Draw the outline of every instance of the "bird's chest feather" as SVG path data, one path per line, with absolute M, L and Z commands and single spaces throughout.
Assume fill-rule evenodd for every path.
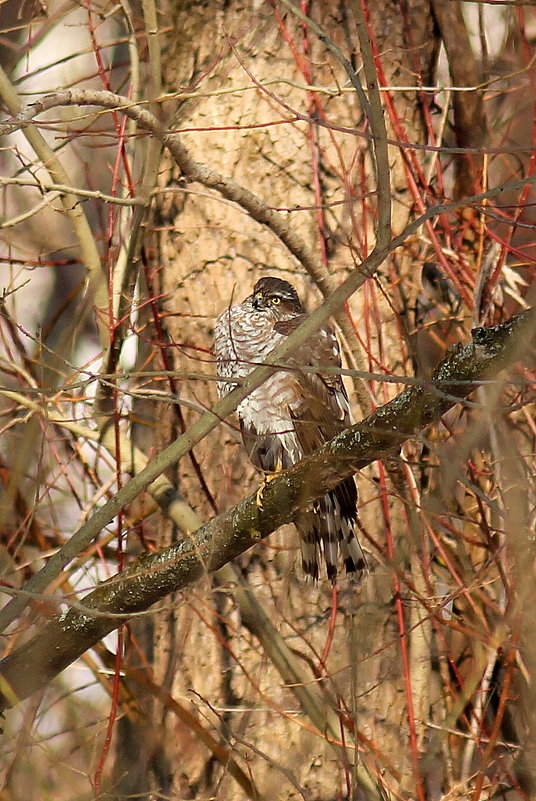
M 281 433 L 293 429 L 293 421 L 290 412 L 299 407 L 300 399 L 297 382 L 290 372 L 279 371 L 269 378 L 263 385 L 252 392 L 237 408 L 237 413 L 247 428 L 252 427 L 259 433 Z
M 219 319 L 215 332 L 215 348 L 218 365 L 218 376 L 222 378 L 244 378 L 259 364 L 265 361 L 272 350 L 287 338 L 274 330 L 273 321 L 266 319 L 264 315 L 252 313 L 244 314 L 240 306 L 229 308 Z M 293 371 L 278 371 L 255 390 L 237 407 L 237 413 L 246 426 L 255 428 L 259 433 L 288 431 L 293 426 L 289 411 L 299 404 L 298 381 Z M 231 390 L 234 385 L 221 382 L 220 390 L 223 394 Z
M 235 306 L 227 310 L 219 317 L 215 330 L 215 352 L 218 365 L 218 374 L 227 377 L 242 377 L 248 374 L 259 363 L 263 362 L 270 352 L 285 338 L 274 330 L 273 322 L 264 315 L 250 311 L 246 313 L 241 306 Z

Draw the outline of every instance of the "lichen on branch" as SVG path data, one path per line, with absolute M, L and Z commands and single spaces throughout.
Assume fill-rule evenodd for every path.
M 429 381 L 409 386 L 393 399 L 362 421 L 346 430 L 309 457 L 283 473 L 270 483 L 263 496 L 263 508 L 259 509 L 254 495 L 207 523 L 189 537 L 155 554 L 144 554 L 124 573 L 105 582 L 65 613 L 54 618 L 29 641 L 0 662 L 1 709 L 9 708 L 42 687 L 84 652 L 130 617 L 144 612 L 164 597 L 191 584 L 207 572 L 213 572 L 241 554 L 284 523 L 291 521 L 298 510 L 323 494 L 346 476 L 387 455 L 469 395 L 482 382 L 494 378 L 501 370 L 533 353 L 536 327 L 536 310 L 530 309 L 495 327 L 473 329 L 473 340 L 465 346 L 457 345 L 437 367 Z

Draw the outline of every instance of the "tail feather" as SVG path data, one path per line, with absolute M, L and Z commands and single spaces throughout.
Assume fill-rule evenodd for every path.
M 296 522 L 300 535 L 303 571 L 315 580 L 319 578 L 319 554 L 323 554 L 328 578 L 334 583 L 338 573 L 339 551 L 346 571 L 352 574 L 359 582 L 365 576 L 368 570 L 367 562 L 356 535 L 357 523 L 357 488 L 353 479 L 348 479 L 327 494 L 315 504 L 312 510 L 302 513 Z

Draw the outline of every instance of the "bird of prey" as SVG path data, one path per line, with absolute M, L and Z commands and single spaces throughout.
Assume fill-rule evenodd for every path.
M 341 368 L 340 348 L 334 330 L 325 324 L 298 347 L 283 369 L 277 371 L 238 405 L 237 410 L 244 446 L 253 464 L 267 475 L 290 467 L 334 437 L 351 423 L 348 399 L 340 373 L 325 368 Z M 251 294 L 241 303 L 226 309 L 218 319 L 215 331 L 215 352 L 220 395 L 235 388 L 231 380 L 244 378 L 299 326 L 307 316 L 294 286 L 276 277 L 263 277 L 256 283 Z M 300 537 L 303 571 L 316 580 L 319 576 L 319 555 L 323 553 L 328 579 L 336 581 L 340 551 L 346 571 L 360 578 L 367 572 L 366 560 L 356 536 L 357 508 L 357 488 L 353 477 L 348 477 L 296 517 L 295 521 Z

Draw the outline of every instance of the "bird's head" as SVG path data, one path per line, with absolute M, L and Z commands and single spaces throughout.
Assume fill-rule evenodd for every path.
M 256 311 L 264 312 L 275 319 L 282 319 L 302 314 L 304 310 L 297 293 L 293 286 L 287 282 L 281 279 L 273 277 L 266 277 L 261 279 L 255 284 L 252 295 L 247 300 L 251 302 Z

